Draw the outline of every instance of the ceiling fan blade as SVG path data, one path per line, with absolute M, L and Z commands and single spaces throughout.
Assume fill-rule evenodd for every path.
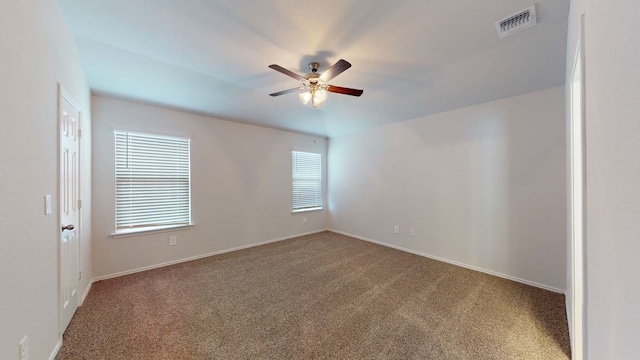
M 351 67 L 351 64 L 345 60 L 341 59 L 321 74 L 319 78 L 323 81 L 327 82 L 334 78 L 346 70 Z
M 304 77 L 293 72 L 278 65 L 274 64 L 268 66 L 270 68 L 284 74 L 302 82 L 306 81 L 308 80 Z
M 348 88 L 330 85 L 327 87 L 327 91 L 342 94 L 355 96 L 359 97 L 363 94 L 363 90 Z
M 295 92 L 299 92 L 305 89 L 304 87 L 300 87 L 298 88 L 294 88 L 274 93 L 268 94 L 273 97 L 282 95 Z

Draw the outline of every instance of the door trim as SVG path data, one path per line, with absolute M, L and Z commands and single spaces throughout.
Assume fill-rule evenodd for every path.
M 587 246 L 587 163 L 586 95 L 586 74 L 584 28 L 585 17 L 583 13 L 580 18 L 580 29 L 577 49 L 574 55 L 570 78 L 569 106 L 570 110 L 569 144 L 570 158 L 569 189 L 570 206 L 569 210 L 570 228 L 570 269 L 571 285 L 569 289 L 571 298 L 571 328 L 572 355 L 573 359 L 582 360 L 587 359 L 587 299 L 586 295 L 587 285 Z M 581 235 L 580 244 L 575 244 L 574 235 L 575 187 L 574 174 L 574 146 L 576 140 L 580 141 L 581 155 L 580 163 L 581 179 L 580 188 L 581 212 L 580 227 Z M 574 97 L 577 93 L 580 97 L 580 118 L 576 119 L 574 111 Z M 578 76 L 580 80 L 580 87 L 577 92 L 574 88 L 574 81 Z M 580 125 L 580 134 L 574 133 L 574 126 L 578 121 Z
M 57 149 L 56 153 L 57 175 L 56 183 L 57 185 L 57 205 L 56 209 L 57 213 L 56 231 L 57 251 L 57 286 L 58 300 L 57 304 L 58 322 L 58 334 L 61 340 L 65 329 L 63 329 L 62 299 L 61 248 L 60 238 L 61 234 L 59 226 L 62 221 L 62 215 L 60 211 L 61 195 L 60 191 L 61 185 L 61 145 L 60 130 L 62 103 L 63 99 L 73 106 L 78 112 L 78 126 L 79 134 L 81 134 L 82 124 L 83 114 L 78 105 L 61 83 L 57 83 L 57 103 L 56 126 Z M 82 225 L 82 208 L 78 208 L 78 224 L 76 232 L 78 247 L 78 270 L 81 271 L 82 267 L 82 243 L 81 239 Z M 82 187 L 82 136 L 80 135 L 78 139 L 78 197 L 81 201 Z M 78 290 L 80 287 L 80 279 L 78 279 Z M 80 294 L 77 298 L 80 299 Z

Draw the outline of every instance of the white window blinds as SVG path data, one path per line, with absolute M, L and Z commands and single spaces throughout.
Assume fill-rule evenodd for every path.
M 190 224 L 191 217 L 190 200 L 190 139 L 177 138 L 127 132 L 115 132 L 116 202 L 116 231 L 120 230 L 138 228 Z
M 321 154 L 296 151 L 292 151 L 292 164 L 293 202 L 292 206 L 294 211 L 298 211 L 307 209 L 322 208 L 322 187 L 321 164 Z

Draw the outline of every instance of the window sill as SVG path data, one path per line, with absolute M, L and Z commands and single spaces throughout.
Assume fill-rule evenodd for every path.
M 292 210 L 292 214 L 304 212 L 317 211 L 323 210 L 323 207 L 316 207 L 312 208 L 308 208 Z
M 120 238 L 136 236 L 154 233 L 166 232 L 173 231 L 182 230 L 186 230 L 192 228 L 195 224 L 189 224 L 187 225 L 172 225 L 162 226 L 144 227 L 131 229 L 127 229 L 119 230 L 109 235 L 113 238 Z

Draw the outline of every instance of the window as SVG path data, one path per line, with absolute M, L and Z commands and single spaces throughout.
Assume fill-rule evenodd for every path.
M 296 151 L 292 151 L 292 176 L 293 202 L 292 204 L 293 212 L 322 209 L 322 195 L 321 154 Z
M 190 186 L 190 139 L 178 138 L 127 132 L 115 132 L 116 220 L 116 234 L 168 228 L 189 225 L 191 221 Z

